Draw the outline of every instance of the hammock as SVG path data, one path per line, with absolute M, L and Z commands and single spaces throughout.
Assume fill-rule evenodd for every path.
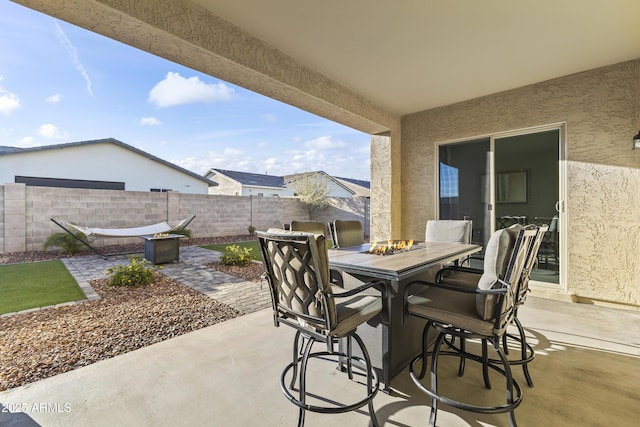
M 113 237 L 117 238 L 134 237 L 138 237 L 183 230 L 196 217 L 194 215 L 190 217 L 179 221 L 166 221 L 155 224 L 130 228 L 113 228 L 109 229 L 81 226 L 57 219 L 51 218 L 51 221 L 99 255 L 106 259 L 106 256 L 98 251 L 76 234 L 81 233 L 87 237 Z M 69 230 L 75 230 L 75 233 Z

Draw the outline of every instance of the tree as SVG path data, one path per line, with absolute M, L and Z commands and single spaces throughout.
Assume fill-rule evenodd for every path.
M 309 215 L 309 220 L 312 220 L 317 211 L 325 207 L 329 204 L 328 196 L 329 192 L 329 179 L 324 175 L 317 173 L 308 173 L 301 176 L 289 184 L 293 190 L 295 195 L 305 204 Z

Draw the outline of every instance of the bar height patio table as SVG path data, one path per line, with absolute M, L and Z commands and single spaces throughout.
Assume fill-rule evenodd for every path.
M 420 242 L 409 251 L 396 253 L 392 255 L 379 255 L 368 253 L 371 244 L 328 250 L 330 268 L 350 275 L 365 282 L 374 279 L 383 280 L 386 284 L 386 299 L 383 303 L 383 309 L 380 315 L 358 328 L 358 333 L 364 341 L 371 357 L 372 363 L 385 385 L 385 392 L 389 393 L 392 379 L 405 368 L 411 359 L 421 351 L 421 344 L 424 321 L 413 316 L 406 319 L 405 325 L 402 324 L 403 304 L 402 300 L 404 287 L 409 283 L 433 268 L 480 251 L 482 246 L 468 244 L 433 242 Z

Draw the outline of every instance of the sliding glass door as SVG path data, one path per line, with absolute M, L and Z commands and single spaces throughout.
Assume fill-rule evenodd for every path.
M 491 233 L 491 217 L 489 191 L 489 178 L 491 174 L 491 149 L 490 138 L 444 145 L 439 146 L 439 219 L 472 219 L 472 241 L 484 247 Z
M 559 237 L 561 196 L 560 191 L 559 157 L 560 151 L 560 131 L 556 129 L 547 131 L 495 138 L 494 150 L 495 154 L 495 209 L 496 229 L 507 227 L 516 222 L 524 224 L 547 224 L 550 228 L 546 234 L 539 252 L 537 268 L 532 274 L 532 280 L 554 284 L 559 284 L 560 261 L 560 241 Z
M 497 229 L 508 227 L 514 223 L 529 224 L 548 224 L 550 228 L 540 250 L 537 267 L 532 276 L 532 281 L 553 286 L 560 283 L 561 259 L 561 198 L 561 126 L 541 131 L 496 135 L 481 139 L 438 145 L 439 178 L 439 219 L 471 219 L 473 223 L 473 242 L 485 246 L 492 232 Z M 481 268 L 482 264 L 477 261 L 475 266 Z

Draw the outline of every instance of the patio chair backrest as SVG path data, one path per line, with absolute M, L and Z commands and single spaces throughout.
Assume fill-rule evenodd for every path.
M 528 285 L 531 273 L 536 262 L 539 249 L 540 248 L 546 232 L 549 230 L 549 226 L 545 225 L 541 226 L 530 225 L 525 228 L 536 229 L 536 237 L 531 241 L 530 246 L 527 251 L 525 262 L 520 279 L 518 283 L 516 298 L 516 304 L 521 306 L 525 302 L 528 290 Z
M 360 221 L 353 221 L 335 220 L 332 225 L 332 233 L 333 243 L 335 247 L 341 248 L 360 245 L 364 244 L 364 232 L 362 224 Z
M 471 243 L 472 222 L 469 220 L 428 220 L 426 226 L 425 241 L 436 242 L 441 242 L 460 243 L 467 244 Z
M 320 222 L 293 221 L 291 220 L 290 226 L 290 230 L 293 231 L 305 232 L 315 234 L 320 234 L 327 237 L 327 224 Z
M 500 285 L 500 280 L 509 284 L 515 294 L 517 283 L 524 267 L 526 254 L 532 240 L 536 234 L 536 230 L 526 230 L 521 225 L 517 224 L 507 229 L 501 229 L 494 232 L 485 247 L 484 267 L 483 272 L 477 284 L 479 290 L 488 290 Z M 494 318 L 495 314 L 496 296 L 481 294 L 476 298 L 476 306 L 478 314 L 482 319 L 487 320 Z
M 266 277 L 270 287 L 275 323 L 289 319 L 316 330 L 331 330 L 337 322 L 337 315 L 334 300 L 326 297 L 333 292 L 329 280 L 328 252 L 325 236 L 318 234 L 314 234 L 276 229 L 271 229 L 266 232 L 257 232 L 258 240 L 266 272 Z

